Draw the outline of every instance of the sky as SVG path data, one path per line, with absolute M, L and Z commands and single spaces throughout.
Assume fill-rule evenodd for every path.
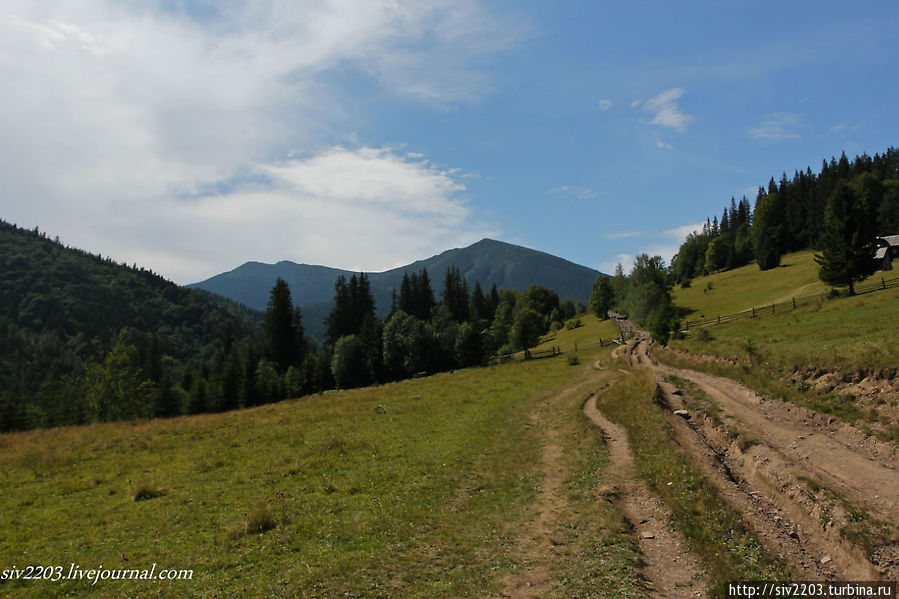
M 374 273 L 489 237 L 544 251 L 608 273 L 620 262 L 628 272 L 635 255 L 646 252 L 670 260 L 685 237 L 736 197 L 754 200 L 758 186 L 835 156 L 880 153 L 899 143 L 899 4 L 893 0 L 863 2 L 732 0 L 673 2 L 414 0 L 196 1 L 0 0 L 0 219 L 43 231 L 69 245 L 153 270 L 180 284 L 202 280 L 248 261 L 293 261 Z

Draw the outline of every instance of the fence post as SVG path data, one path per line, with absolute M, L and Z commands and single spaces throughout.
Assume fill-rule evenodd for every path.
M 721 319 L 720 314 L 717 315 L 717 321 L 719 325 L 721 321 Z
M 775 306 L 772 302 L 771 309 L 772 307 L 772 314 L 775 314 Z
M 884 278 L 882 276 L 881 282 L 882 280 L 882 289 L 886 289 Z
M 794 296 L 792 299 L 793 310 L 794 309 L 796 309 L 796 300 Z
M 754 319 L 756 316 L 756 310 L 754 306 L 753 306 L 752 311 L 752 315 Z

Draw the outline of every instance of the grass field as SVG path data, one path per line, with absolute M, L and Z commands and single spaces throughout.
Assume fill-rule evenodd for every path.
M 563 329 L 546 335 L 536 349 L 541 350 L 554 346 L 560 348 L 563 352 L 582 351 L 592 352 L 599 349 L 599 340 L 613 338 L 618 336 L 618 328 L 611 319 L 600 320 L 593 314 L 585 314 L 578 317 L 583 326 L 572 329 Z
M 818 278 L 818 267 L 814 260 L 812 250 L 784 255 L 780 267 L 762 272 L 755 263 L 732 270 L 695 278 L 689 288 L 674 287 L 675 304 L 691 311 L 686 319 L 696 319 L 734 313 L 760 306 L 786 301 L 793 297 L 800 297 L 817 294 L 830 289 Z
M 100 581 L 95 587 L 84 581 L 0 581 L 0 594 L 29 597 L 99 595 L 104 596 L 431 597 L 496 596 L 506 577 L 527 566 L 527 557 L 517 554 L 522 531 L 535 516 L 532 504 L 539 491 L 543 420 L 533 422 L 528 415 L 588 372 L 585 365 L 572 366 L 562 357 L 463 371 L 217 415 L 27 432 L 0 436 L 0 462 L 5 490 L 0 500 L 3 523 L 0 538 L 0 569 L 33 565 L 143 569 L 152 567 L 194 570 L 190 581 Z M 592 505 L 589 490 L 597 481 L 604 454 L 595 434 L 573 439 L 581 399 L 570 395 L 562 405 L 569 432 L 565 434 L 568 506 L 571 521 L 599 514 L 581 526 L 598 534 L 572 542 L 567 550 L 589 556 L 590 572 L 568 562 L 557 565 L 568 584 L 584 590 L 587 580 L 612 580 L 637 568 L 636 549 L 615 508 Z M 598 587 L 589 596 L 617 596 Z

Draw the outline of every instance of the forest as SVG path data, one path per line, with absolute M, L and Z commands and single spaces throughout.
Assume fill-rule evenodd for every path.
M 790 180 L 785 172 L 778 183 L 772 176 L 766 188 L 760 186 L 753 209 L 745 196 L 738 203 L 733 197 L 719 217 L 707 220 L 701 232 L 691 234 L 681 246 L 671 265 L 672 275 L 677 283 L 686 284 L 694 277 L 742 266 L 755 261 L 763 271 L 779 266 L 781 255 L 803 249 L 823 250 L 830 236 L 828 229 L 828 204 L 839 189 L 850 209 L 862 221 L 858 226 L 866 230 L 868 237 L 899 234 L 899 149 L 891 147 L 882 154 L 876 154 L 873 158 L 863 154 L 850 161 L 844 152 L 839 159 L 823 160 L 820 173 L 814 174 L 810 167 L 803 171 L 796 171 Z

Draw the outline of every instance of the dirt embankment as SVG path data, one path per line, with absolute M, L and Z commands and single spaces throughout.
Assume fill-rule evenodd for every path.
M 628 344 L 626 359 L 633 366 L 651 368 L 662 377 L 685 379 L 689 390 L 665 383 L 659 385 L 658 399 L 669 411 L 669 420 L 679 441 L 710 476 L 726 498 L 738 509 L 770 550 L 787 558 L 798 576 L 815 579 L 895 579 L 899 573 L 899 465 L 894 446 L 879 441 L 833 416 L 824 415 L 784 402 L 770 400 L 729 379 L 660 365 L 651 357 L 649 338 L 642 334 Z
M 877 416 L 868 424 L 873 431 L 885 431 L 889 423 L 899 423 L 899 368 L 860 368 L 848 369 L 808 367 L 796 368 L 780 377 L 783 381 L 804 392 L 822 394 L 831 393 L 843 398 L 862 410 L 870 411 Z M 749 361 L 729 357 L 690 352 L 679 349 L 666 348 L 665 352 L 693 363 L 702 363 L 728 367 L 750 367 Z

